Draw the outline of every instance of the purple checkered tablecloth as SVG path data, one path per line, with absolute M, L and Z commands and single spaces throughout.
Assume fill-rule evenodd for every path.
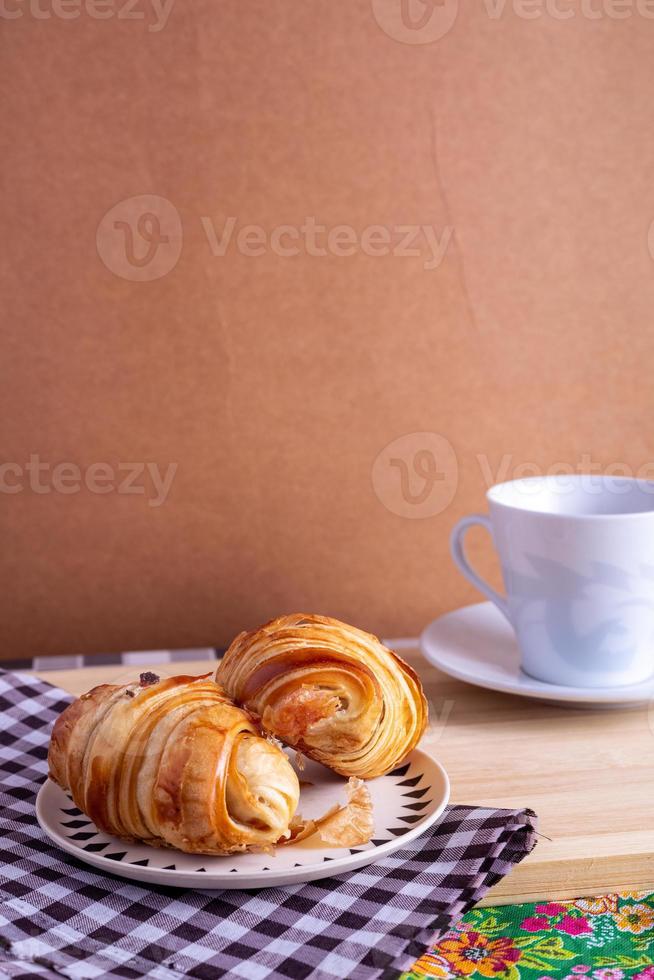
M 315 978 L 321 980 L 392 978 L 411 965 L 430 943 L 532 849 L 535 842 L 535 817 L 532 811 L 450 806 L 438 825 L 421 837 L 370 867 L 316 882 L 252 891 L 186 891 L 159 886 L 144 887 L 93 870 L 52 845 L 35 820 L 34 801 L 47 772 L 47 747 L 52 722 L 72 698 L 64 692 L 28 675 L 0 671 L 0 976 L 16 978 L 151 978 L 158 980 L 237 978 L 252 980 Z

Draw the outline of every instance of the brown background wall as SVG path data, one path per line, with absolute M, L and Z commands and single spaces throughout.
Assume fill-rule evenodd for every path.
M 572 18 L 525 18 L 508 0 L 501 16 L 491 0 L 431 7 L 411 0 L 409 14 L 427 28 L 402 26 L 399 0 L 176 0 L 163 30 L 146 0 L 132 9 L 146 17 L 98 19 L 83 6 L 77 19 L 63 20 L 60 7 L 42 20 L 18 0 L 6 0 L 21 16 L 2 20 L 5 88 L 2 134 L 4 241 L 1 275 L 4 327 L 0 404 L 2 461 L 24 466 L 32 453 L 48 464 L 177 463 L 175 478 L 164 504 L 154 507 L 151 483 L 146 494 L 36 491 L 0 492 L 4 585 L 1 592 L 2 656 L 226 643 L 239 628 L 285 610 L 329 612 L 386 635 L 413 634 L 440 612 L 477 599 L 447 558 L 447 535 L 458 515 L 482 508 L 489 472 L 511 477 L 522 463 L 623 464 L 635 470 L 653 458 L 652 393 L 654 269 L 647 233 L 654 214 L 653 21 L 634 5 L 605 5 L 593 21 L 574 4 Z M 213 254 L 201 218 L 212 219 L 219 234 L 230 215 L 241 225 L 300 226 L 309 215 L 325 226 L 424 225 L 454 233 L 441 265 L 430 270 L 424 238 L 422 255 L 279 255 Z M 143 209 L 154 215 L 167 238 L 150 265 L 130 266 L 123 243 Z M 493 565 L 487 540 L 474 540 L 482 570 Z M 15 468 L 2 471 L 6 487 L 22 479 Z M 416 473 L 434 461 L 441 480 Z

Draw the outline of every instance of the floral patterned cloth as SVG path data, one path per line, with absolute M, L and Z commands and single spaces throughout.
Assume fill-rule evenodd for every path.
M 425 977 L 447 980 L 451 978 L 496 978 L 506 980 L 654 980 L 654 893 L 628 892 L 566 902 L 553 902 L 475 909 L 464 915 L 452 930 L 440 936 L 437 943 L 415 963 L 411 972 L 403 974 L 402 980 L 421 980 Z

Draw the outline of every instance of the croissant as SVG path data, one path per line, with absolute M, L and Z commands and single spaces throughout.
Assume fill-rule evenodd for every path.
M 198 853 L 223 854 L 267 847 L 286 837 L 299 799 L 299 782 L 285 754 L 260 734 L 247 713 L 233 704 L 210 676 L 160 678 L 142 673 L 140 682 L 123 685 L 100 685 L 71 704 L 57 720 L 53 729 L 48 758 L 51 778 L 71 794 L 76 804 L 101 830 L 121 838 Z
M 343 775 L 370 779 L 391 770 L 415 747 L 427 723 L 427 705 L 418 676 L 408 665 L 372 635 L 331 618 L 298 614 L 277 618 L 251 632 L 242 632 L 230 645 L 217 671 L 216 679 L 234 699 L 258 718 L 263 728 L 290 746 Z

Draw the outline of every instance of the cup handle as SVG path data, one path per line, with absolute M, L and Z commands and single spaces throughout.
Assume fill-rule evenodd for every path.
M 487 584 L 473 569 L 469 563 L 465 552 L 464 541 L 467 530 L 474 525 L 479 525 L 487 529 L 492 536 L 492 526 L 489 518 L 484 515 L 473 514 L 463 518 L 456 524 L 451 533 L 450 542 L 450 549 L 453 560 L 464 576 L 477 588 L 492 601 L 504 616 L 511 622 L 507 600 Z

